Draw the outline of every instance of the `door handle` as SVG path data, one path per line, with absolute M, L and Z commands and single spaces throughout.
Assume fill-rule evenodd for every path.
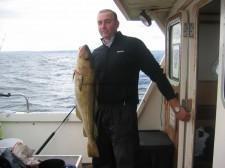
M 182 107 L 184 107 L 187 112 L 191 112 L 192 106 L 192 99 L 182 99 Z

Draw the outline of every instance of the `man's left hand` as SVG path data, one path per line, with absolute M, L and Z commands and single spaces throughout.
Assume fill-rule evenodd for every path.
M 189 121 L 190 119 L 190 113 L 186 111 L 183 107 L 180 107 L 180 111 L 176 113 L 175 114 L 177 119 L 183 121 Z

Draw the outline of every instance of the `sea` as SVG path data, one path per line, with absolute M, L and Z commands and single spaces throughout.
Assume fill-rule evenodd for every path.
M 75 51 L 15 51 L 5 52 L 1 51 L 0 54 L 0 113 L 27 112 L 26 98 L 29 102 L 29 112 L 69 112 L 75 104 L 74 87 L 74 83 L 72 78 L 77 52 Z M 151 81 L 143 72 L 140 72 L 139 83 L 139 100 L 143 98 L 145 92 Z M 160 61 L 165 51 L 152 51 L 157 61 Z M 1 96 L 9 94 L 9 97 Z

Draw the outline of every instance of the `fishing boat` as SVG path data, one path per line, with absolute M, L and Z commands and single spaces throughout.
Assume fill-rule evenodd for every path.
M 225 159 L 223 158 L 225 154 L 225 121 L 225 47 L 224 43 L 225 37 L 225 0 L 114 0 L 114 2 L 127 20 L 136 21 L 143 21 L 143 26 L 151 26 L 152 21 L 155 21 L 165 36 L 165 55 L 161 64 L 168 78 L 177 94 L 178 99 L 182 105 L 191 115 L 191 119 L 187 122 L 177 121 L 174 112 L 169 106 L 167 101 L 163 98 L 155 84 L 151 83 L 138 107 L 137 113 L 140 136 L 140 143 L 142 150 L 140 157 L 140 167 L 193 168 L 223 168 L 225 164 Z M 10 138 L 12 137 L 20 139 L 33 149 L 39 149 L 53 131 L 55 134 L 48 143 L 41 151 L 38 155 L 79 155 L 83 164 L 91 164 L 91 159 L 87 157 L 86 148 L 86 141 L 83 137 L 82 132 L 82 125 L 81 121 L 77 119 L 73 112 L 56 133 L 54 132 L 69 113 L 17 113 L 8 117 L 4 115 L 0 115 L 1 126 L 4 133 L 4 138 Z

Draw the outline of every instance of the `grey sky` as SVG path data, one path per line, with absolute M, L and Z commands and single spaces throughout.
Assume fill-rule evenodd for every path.
M 100 45 L 99 34 L 97 28 L 96 15 L 99 10 L 105 8 L 109 8 L 114 10 L 118 13 L 118 17 L 120 21 L 120 25 L 119 29 L 124 34 L 137 37 L 143 40 L 150 49 L 155 50 L 160 50 L 164 49 L 164 38 L 161 32 L 155 24 L 154 22 L 150 28 L 144 26 L 141 22 L 127 21 L 117 8 L 113 1 L 114 0 L 0 0 L 0 45 L 2 45 L 2 50 L 75 50 L 80 46 L 87 43 L 91 49 L 92 49 Z

